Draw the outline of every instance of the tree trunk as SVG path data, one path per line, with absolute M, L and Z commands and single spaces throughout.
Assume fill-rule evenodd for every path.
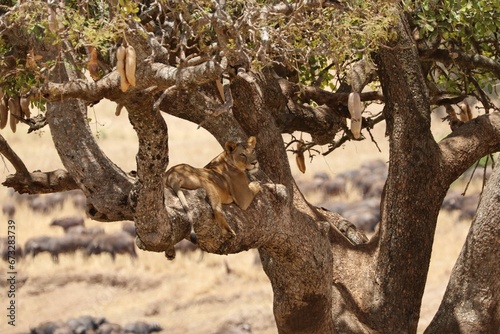
M 258 247 L 265 272 L 269 276 L 274 292 L 274 313 L 279 333 L 330 333 L 334 330 L 331 314 L 331 279 L 332 261 L 328 236 L 328 224 L 317 223 L 317 216 L 298 191 L 293 181 L 281 135 L 281 131 L 273 117 L 274 112 L 285 108 L 286 101 L 277 82 L 269 72 L 248 75 L 244 78 L 238 77 L 232 81 L 231 89 L 234 100 L 233 112 L 220 115 L 216 118 L 208 116 L 202 125 L 222 143 L 228 139 L 228 133 L 237 138 L 243 139 L 250 135 L 256 135 L 257 139 L 256 149 L 261 171 L 257 176 L 261 183 L 267 183 L 263 193 L 258 195 L 245 214 L 247 222 L 241 225 L 233 214 L 239 212 L 226 205 L 223 209 L 226 217 L 236 232 L 236 238 L 229 243 L 222 241 L 223 247 L 215 246 L 219 241 L 213 239 L 203 227 L 198 232 L 201 247 L 212 252 L 218 252 L 222 249 L 229 253 L 240 251 L 242 246 Z M 169 113 L 176 114 L 181 113 L 187 108 L 182 103 L 177 110 L 174 108 L 176 101 L 169 104 Z M 191 110 L 203 109 L 194 104 Z M 267 188 L 271 190 L 275 197 L 268 195 Z M 192 120 L 193 115 L 183 115 Z M 256 224 L 255 229 L 248 229 Z M 221 123 L 228 125 L 222 128 Z
M 416 49 L 406 27 L 405 19 L 402 15 L 396 30 L 400 39 L 390 47 L 381 47 L 376 57 L 379 75 L 386 102 L 384 112 L 390 144 L 390 155 L 388 175 L 381 201 L 381 218 L 379 230 L 364 252 L 349 250 L 344 258 L 336 257 L 334 262 L 336 295 L 344 297 L 335 303 L 334 313 L 337 328 L 343 333 L 416 333 L 421 301 L 425 285 L 432 247 L 433 237 L 440 206 L 448 187 L 439 176 L 439 149 L 430 130 L 430 113 L 429 100 Z M 334 254 L 340 251 L 334 244 Z
M 135 219 L 139 245 L 145 250 L 164 251 L 169 258 L 175 257 L 173 245 L 188 235 L 190 222 L 177 197 L 164 187 L 163 177 L 168 166 L 168 128 L 155 105 L 159 101 L 161 110 L 203 125 L 222 144 L 228 140 L 246 140 L 251 134 L 257 137 L 257 153 L 262 171 L 252 176 L 264 186 L 248 209 L 243 211 L 233 204 L 224 206 L 224 215 L 236 233 L 235 238 L 227 239 L 217 227 L 203 190 L 186 191 L 201 250 L 225 255 L 257 247 L 274 292 L 274 313 L 279 333 L 415 333 L 428 269 L 438 212 L 448 187 L 475 159 L 500 149 L 500 116 L 498 112 L 479 117 L 465 124 L 437 145 L 431 133 L 429 99 L 415 46 L 402 15 L 399 24 L 395 29 L 399 38 L 390 46 L 382 46 L 375 57 L 386 103 L 384 110 L 390 144 L 389 173 L 382 198 L 380 228 L 369 243 L 355 246 L 344 237 L 351 234 L 363 242 L 359 234 L 337 214 L 313 207 L 304 198 L 294 183 L 281 134 L 297 130 L 309 132 L 320 143 L 331 143 L 335 134 L 346 125 L 344 118 L 325 105 L 315 108 L 297 103 L 296 92 L 285 91 L 293 86 L 269 71 L 239 75 L 232 78 L 231 90 L 234 101 L 233 108 L 218 116 L 207 112 L 207 105 L 215 105 L 219 98 L 214 81 L 219 79 L 226 66 L 211 60 L 194 67 L 177 68 L 143 61 L 138 66 L 139 85 L 123 94 L 118 87 L 118 74 L 112 73 L 104 79 L 88 85 L 56 85 L 44 91 L 51 102 L 48 107 L 47 117 L 58 154 L 74 181 L 85 193 L 90 204 L 88 211 L 92 218 L 104 221 Z M 440 310 L 429 329 L 429 333 L 463 330 L 474 332 L 499 328 L 498 290 L 498 221 L 499 173 L 497 168 L 480 209 Z M 92 101 L 106 97 L 125 105 L 129 112 L 129 118 L 138 136 L 137 179 L 130 178 L 102 153 L 91 134 L 82 100 Z M 141 33 L 128 38 L 136 47 L 138 58 L 143 60 L 151 54 L 150 45 Z M 63 69 L 59 69 L 53 80 L 67 79 Z
M 441 203 L 446 193 L 448 185 L 442 184 L 439 177 L 428 177 L 432 175 L 439 175 L 439 164 L 438 147 L 433 138 L 430 128 L 430 112 L 429 99 L 418 59 L 418 54 L 403 19 L 398 29 L 400 41 L 394 49 L 382 48 L 378 55 L 379 75 L 387 102 L 384 108 L 388 133 L 390 137 L 390 156 L 388 177 L 385 187 L 381 207 L 380 239 L 374 267 L 378 279 L 384 278 L 377 288 L 382 297 L 375 306 L 377 311 L 371 317 L 379 323 L 376 327 L 380 332 L 397 333 L 412 333 L 416 331 L 420 310 L 421 299 L 425 286 L 432 247 L 434 231 Z
M 452 272 L 450 280 L 438 312 L 425 332 L 427 334 L 450 333 L 463 333 L 472 334 L 487 333 L 496 334 L 500 333 L 500 236 L 500 169 L 497 165 L 490 177 L 484 190 L 475 216 L 464 246 Z
M 437 218 L 441 204 L 450 184 L 475 161 L 491 150 L 497 150 L 500 131 L 499 114 L 481 116 L 458 129 L 438 145 L 430 132 L 430 115 L 429 100 L 416 49 L 405 23 L 405 18 L 401 16 L 400 26 L 396 27 L 399 39 L 392 47 L 382 47 L 375 57 L 386 103 L 384 111 L 390 143 L 390 155 L 388 176 L 382 197 L 380 227 L 374 238 L 366 245 L 352 249 L 336 244 L 332 244 L 334 256 L 334 305 L 333 312 L 337 331 L 344 333 L 416 333 L 421 301 L 426 281 Z M 480 128 L 483 132 L 480 140 L 477 135 Z M 494 242 L 490 241 L 485 248 L 493 247 Z

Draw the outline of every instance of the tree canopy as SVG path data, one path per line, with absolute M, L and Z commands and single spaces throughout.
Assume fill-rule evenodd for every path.
M 275 295 L 274 312 L 280 333 L 340 333 L 415 332 L 439 208 L 450 184 L 477 160 L 500 150 L 500 113 L 496 98 L 500 75 L 498 1 L 324 1 L 320 0 L 284 1 L 196 1 L 70 0 L 66 1 L 4 1 L 0 7 L 1 125 L 16 131 L 19 120 L 33 132 L 48 125 L 65 170 L 31 173 L 3 139 L 0 151 L 17 169 L 3 184 L 25 194 L 81 189 L 87 197 L 89 217 L 100 221 L 135 220 L 140 248 L 175 256 L 173 245 L 189 234 L 189 218 L 173 208 L 180 203 L 163 187 L 165 171 L 169 164 L 168 127 L 161 115 L 162 111 L 194 122 L 211 132 L 220 143 L 256 136 L 261 173 L 254 177 L 264 186 L 254 205 L 244 212 L 230 205 L 223 211 L 237 235 L 229 240 L 213 228 L 212 213 L 201 191 L 189 192 L 187 198 L 194 208 L 200 247 L 208 252 L 227 254 L 257 247 Z M 325 155 L 350 141 L 368 139 L 371 129 L 384 123 L 390 146 L 389 172 L 380 206 L 380 228 L 370 240 L 338 214 L 311 206 L 301 194 L 292 177 L 281 134 L 299 131 L 312 135 L 309 142 L 293 139 L 300 144 L 294 152 L 299 155 L 326 144 Z M 499 265 L 492 260 L 499 252 L 497 237 L 500 215 L 486 214 L 486 203 L 494 203 L 499 189 L 494 184 L 485 191 L 468 240 L 440 310 L 427 332 L 493 332 L 500 322 L 498 281 Z M 87 107 L 107 98 L 117 103 L 117 114 L 125 107 L 138 138 L 137 176 L 128 176 L 102 153 L 88 129 Z M 431 111 L 444 105 L 452 134 L 436 142 L 430 130 Z M 483 308 L 460 303 L 468 297 L 455 282 L 480 280 L 480 287 L 467 286 Z M 354 115 L 353 106 L 361 112 L 372 102 L 384 102 L 382 113 Z M 452 316 L 457 309 L 479 320 L 473 321 Z M 28 112 L 27 103 L 40 109 L 38 116 Z M 483 263 L 473 259 L 477 253 L 484 257 Z M 352 127 L 361 124 L 361 137 Z

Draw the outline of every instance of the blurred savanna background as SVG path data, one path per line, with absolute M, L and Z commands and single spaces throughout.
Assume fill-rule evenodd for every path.
M 117 324 L 125 328 L 128 324 L 140 321 L 151 325 L 150 330 L 160 330 L 164 333 L 251 333 L 264 334 L 277 333 L 272 310 L 273 296 L 271 286 L 261 267 L 257 250 L 252 250 L 238 254 L 223 256 L 203 253 L 199 250 L 179 252 L 175 260 L 169 262 L 162 253 L 145 252 L 137 249 L 137 258 L 133 259 L 126 254 L 118 254 L 114 262 L 109 254 L 84 256 L 83 251 L 59 255 L 59 263 L 54 263 L 49 253 L 41 253 L 34 258 L 27 254 L 15 263 L 16 279 L 16 327 L 9 326 L 5 316 L 7 304 L 6 261 L 0 262 L 1 273 L 2 317 L 0 333 L 26 333 L 44 322 L 63 322 L 83 316 L 103 317 L 110 323 Z M 387 168 L 389 148 L 383 123 L 371 131 L 373 138 L 363 129 L 364 140 L 350 142 L 325 156 L 315 151 L 312 161 L 306 153 L 306 171 L 303 175 L 296 167 L 294 154 L 289 153 L 290 165 L 298 183 L 311 203 L 333 209 L 341 208 L 347 213 L 346 206 L 366 201 L 366 195 L 350 178 L 374 161 Z M 471 220 L 470 215 L 463 215 L 462 210 L 441 210 L 437 228 L 428 281 L 423 300 L 419 328 L 424 328 L 431 320 L 438 307 L 453 266 L 465 239 Z M 17 244 L 23 248 L 30 238 L 45 236 L 64 236 L 64 231 L 59 227 L 50 226 L 52 220 L 67 217 L 83 217 L 86 228 L 101 227 L 107 234 L 121 230 L 124 222 L 102 223 L 88 219 L 81 207 L 75 203 L 73 196 L 66 196 L 59 204 L 44 212 L 32 208 L 26 198 L 17 196 L 4 187 L 0 187 L 0 203 L 12 203 L 16 207 L 12 218 L 15 223 Z M 120 116 L 115 116 L 115 103 L 103 101 L 89 109 L 89 123 L 103 151 L 125 172 L 135 170 L 135 155 L 137 151 L 137 139 L 124 110 Z M 170 164 L 187 163 L 201 168 L 223 149 L 210 134 L 196 125 L 170 116 L 165 116 L 169 128 Z M 6 128 L 1 133 L 27 165 L 28 170 L 50 171 L 63 167 L 53 146 L 48 126 L 38 133 L 26 134 L 26 130 L 21 124 L 15 134 Z M 436 140 L 445 137 L 450 131 L 448 124 L 442 121 L 438 110 L 433 113 L 433 130 Z M 481 170 L 477 170 L 468 187 L 466 196 L 479 192 L 482 184 Z M 2 159 L 0 167 L 0 182 L 15 171 L 6 159 Z M 450 191 L 463 193 L 470 178 L 469 174 L 464 176 L 453 185 Z M 0 238 L 7 235 L 8 212 L 1 212 Z M 339 188 L 331 189 L 341 175 L 346 181 Z M 284 142 L 290 139 L 290 135 L 284 135 Z M 370 225 L 366 233 L 372 234 Z

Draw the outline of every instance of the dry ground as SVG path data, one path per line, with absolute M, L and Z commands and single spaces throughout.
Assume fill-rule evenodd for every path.
M 61 256 L 59 265 L 53 264 L 48 255 L 43 254 L 35 259 L 24 259 L 16 264 L 18 284 L 16 293 L 17 313 L 15 328 L 8 326 L 5 314 L 0 317 L 0 333 L 23 333 L 43 321 L 64 320 L 82 315 L 104 316 L 110 321 L 123 325 L 130 321 L 141 320 L 160 323 L 166 333 L 213 333 L 226 322 L 248 322 L 256 334 L 276 333 L 272 311 L 272 290 L 268 280 L 256 260 L 257 252 L 252 250 L 237 255 L 221 256 L 206 254 L 200 261 L 198 253 L 178 257 L 170 262 L 161 254 L 139 251 L 139 258 L 134 262 L 126 256 L 119 256 L 114 264 L 108 256 L 100 256 L 84 259 L 81 254 Z M 468 228 L 468 222 L 458 223 L 455 215 L 443 214 L 439 219 L 427 288 L 424 297 L 421 318 L 421 328 L 428 324 L 437 309 L 451 270 L 465 238 Z M 90 112 L 91 125 L 102 148 L 115 163 L 126 171 L 135 169 L 136 138 L 125 113 L 115 118 L 113 103 L 102 102 Z M 195 125 L 168 117 L 170 144 L 171 164 L 186 162 L 196 166 L 202 166 L 221 151 L 220 145 L 209 135 Z M 309 165 L 305 176 L 298 172 L 291 156 L 292 167 L 297 178 L 309 178 L 317 171 L 324 171 L 331 175 L 357 167 L 364 161 L 375 159 L 387 160 L 388 146 L 381 129 L 373 132 L 382 152 L 378 153 L 376 146 L 368 140 L 348 144 L 326 157 L 318 156 Z M 52 145 L 48 128 L 43 133 L 27 135 L 23 126 L 19 126 L 15 136 L 6 129 L 1 133 L 26 163 L 29 170 L 49 171 L 62 166 Z M 32 236 L 63 234 L 59 230 L 48 227 L 53 218 L 78 213 L 70 202 L 61 210 L 48 215 L 35 214 L 26 207 L 19 207 L 15 216 L 17 241 L 22 244 Z M 1 261 L 1 310 L 7 307 L 5 279 L 6 265 Z M 104 226 L 107 231 L 119 229 L 120 223 L 99 223 L 86 219 L 87 226 Z M 2 160 L 0 167 L 0 181 L 14 171 L 9 163 Z M 7 231 L 7 218 L 0 213 L 0 236 L 5 236 Z M 448 130 L 437 123 L 436 137 L 443 137 Z M 0 203 L 8 199 L 7 189 L 0 187 Z

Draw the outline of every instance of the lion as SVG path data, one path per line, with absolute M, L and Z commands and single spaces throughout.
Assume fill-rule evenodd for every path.
M 245 172 L 254 173 L 260 168 L 255 153 L 256 137 L 250 136 L 246 143 L 236 143 L 232 141 L 226 142 L 224 151 L 216 157 L 203 168 L 196 168 L 186 164 L 181 164 L 174 166 L 167 171 L 165 178 L 166 186 L 172 189 L 179 199 L 185 211 L 189 214 L 189 208 L 182 189 L 194 190 L 201 188 L 205 189 L 208 199 L 214 213 L 216 222 L 225 236 L 234 237 L 236 234 L 228 224 L 222 212 L 222 204 L 236 203 L 242 210 L 246 210 L 249 206 L 257 193 L 261 190 L 260 184 L 256 181 L 250 183 Z M 190 219 L 191 227 L 191 241 L 196 244 L 196 235 L 192 219 Z

